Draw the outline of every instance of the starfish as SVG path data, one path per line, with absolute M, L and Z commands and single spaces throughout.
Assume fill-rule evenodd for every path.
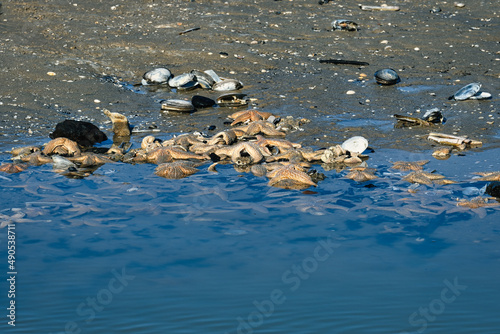
M 76 142 L 64 137 L 60 137 L 50 141 L 45 147 L 43 151 L 44 154 L 47 155 L 57 154 L 63 156 L 76 156 L 82 154 Z
M 375 169 L 368 168 L 364 167 L 353 167 L 355 168 L 351 168 L 349 172 L 345 177 L 353 180 L 359 182 L 363 182 L 371 180 L 372 180 L 378 177 L 373 174 L 375 170 Z
M 471 209 L 475 209 L 483 207 L 492 207 L 499 206 L 500 204 L 500 203 L 496 201 L 494 202 L 488 202 L 488 200 L 494 199 L 496 198 L 490 197 L 483 197 L 479 196 L 474 198 L 470 200 L 461 199 L 457 204 L 457 206 L 466 207 Z
M 279 167 L 266 175 L 270 178 L 268 185 L 288 189 L 305 189 L 311 186 L 317 186 L 317 184 L 312 181 L 309 175 L 305 173 L 303 168 L 296 164 L 290 164 L 285 166 Z
M 237 141 L 237 136 L 235 131 L 231 130 L 226 130 L 218 133 L 213 136 L 207 143 L 211 145 L 215 145 L 219 144 L 230 145 Z
M 147 152 L 151 151 L 157 148 L 162 146 L 162 141 L 158 139 L 153 136 L 149 135 L 149 136 L 144 137 L 141 143 L 141 148 L 145 150 Z
M 194 163 L 189 161 L 177 161 L 175 162 L 167 163 L 163 163 L 158 166 L 155 170 L 155 174 L 162 177 L 170 179 L 178 179 L 186 177 L 200 171 L 194 167 L 198 166 Z
M 258 163 L 263 160 L 263 153 L 257 145 L 251 142 L 240 142 L 240 143 L 230 146 L 223 147 L 216 150 L 215 153 L 216 155 L 221 157 L 230 156 L 232 162 L 238 165 L 246 165 L 251 164 Z
M 35 152 L 40 151 L 40 148 L 35 146 L 27 146 L 29 147 L 25 147 L 15 148 L 11 150 L 11 154 L 15 157 L 19 156 L 23 157 Z
M 283 132 L 279 131 L 275 129 L 275 125 L 269 122 L 265 121 L 256 121 L 247 125 L 236 128 L 233 130 L 240 130 L 244 131 L 246 135 L 252 136 L 257 134 L 262 133 L 269 136 L 283 136 L 287 135 Z
M 310 148 L 293 148 L 283 153 L 269 157 L 266 161 L 270 162 L 282 160 L 297 161 L 305 160 L 310 162 L 315 161 L 320 161 L 323 154 L 324 150 L 314 151 Z
M 21 159 L 23 162 L 27 162 L 31 165 L 39 166 L 48 163 L 52 163 L 53 161 L 51 157 L 46 156 L 39 151 L 30 154 L 22 157 Z
M 206 155 L 210 155 L 211 153 L 215 153 L 218 149 L 224 147 L 224 145 L 214 145 L 202 143 L 198 143 L 193 145 L 189 147 L 189 151 L 196 154 Z
M 498 172 L 479 172 L 473 174 L 483 176 L 479 178 L 475 178 L 474 181 L 480 180 L 481 181 L 500 181 L 500 171 Z
M 1 171 L 12 174 L 21 172 L 27 169 L 28 165 L 24 164 L 17 163 L 13 162 L 15 163 L 6 163 L 1 165 L 0 167 L 0 171 Z
M 404 179 L 405 180 L 411 183 L 417 183 L 431 185 L 433 180 L 445 179 L 445 176 L 439 174 L 429 173 L 421 171 L 415 171 L 417 172 L 412 172 L 405 176 Z
M 183 159 L 191 159 L 204 160 L 208 157 L 201 156 L 190 152 L 183 151 L 172 147 L 161 147 L 152 151 L 147 154 L 147 161 L 153 163 L 159 163 L 170 162 L 174 160 Z
M 257 121 L 263 120 L 267 120 L 270 116 L 274 116 L 274 115 L 268 112 L 262 112 L 255 110 L 245 110 L 247 111 L 242 111 L 234 113 L 228 117 L 235 120 L 231 123 L 231 126 L 248 121 L 252 122 Z
M 403 171 L 411 171 L 409 170 L 415 171 L 419 171 L 423 170 L 423 165 L 427 164 L 430 160 L 423 160 L 419 161 L 413 162 L 400 161 L 394 162 L 392 167 L 390 168 L 397 169 Z
M 203 143 L 199 136 L 191 133 L 192 134 L 184 134 L 170 140 L 166 142 L 163 142 L 162 146 L 174 146 L 172 145 L 180 146 L 187 150 L 190 146 L 198 144 Z
M 266 138 L 260 135 L 257 135 L 257 141 L 253 142 L 257 145 L 261 147 L 261 149 L 269 155 L 273 155 L 269 149 L 271 147 L 276 147 L 278 148 L 280 152 L 286 151 L 292 148 L 299 148 L 302 146 L 299 144 L 293 143 L 289 141 L 282 139 L 280 139 Z
M 114 161 L 105 156 L 97 154 L 86 152 L 88 153 L 83 153 L 79 156 L 77 157 L 69 158 L 69 160 L 75 163 L 79 163 L 81 168 L 86 167 L 97 166 L 102 165 L 106 163 L 113 163 Z

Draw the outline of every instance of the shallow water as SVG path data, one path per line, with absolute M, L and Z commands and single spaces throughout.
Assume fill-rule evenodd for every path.
M 19 174 L 0 174 L 1 258 L 7 268 L 6 237 L 8 222 L 16 225 L 16 328 L 0 322 L 0 331 L 20 333 L 286 333 L 498 333 L 500 253 L 499 206 L 474 209 L 457 206 L 457 200 L 475 198 L 489 182 L 474 180 L 475 173 L 500 170 L 498 54 L 498 6 L 496 1 L 470 1 L 460 10 L 451 3 L 399 2 L 400 12 L 364 12 L 355 3 L 331 2 L 320 6 L 317 1 L 147 1 L 104 3 L 96 1 L 76 2 L 49 0 L 32 2 L 3 1 L 0 29 L 1 76 L 5 84 L 0 88 L 0 162 L 8 162 L 11 147 L 46 143 L 56 123 L 68 118 L 90 121 L 111 134 L 103 108 L 125 114 L 137 130 L 157 129 L 152 134 L 164 140 L 182 132 L 203 131 L 209 135 L 226 127 L 227 115 L 236 110 L 216 107 L 185 115 L 159 113 L 161 98 L 189 98 L 196 93 L 216 99 L 216 92 L 198 90 L 189 92 L 134 86 L 146 70 L 165 65 L 178 74 L 194 69 L 214 69 L 219 75 L 242 80 L 253 109 L 311 119 L 301 130 L 286 135 L 289 140 L 317 148 L 328 147 L 356 134 L 369 139 L 368 167 L 375 168 L 378 179 L 361 184 L 345 178 L 347 171 L 314 164 L 313 168 L 327 177 L 306 192 L 268 187 L 268 180 L 235 170 L 231 165 L 217 165 L 217 174 L 208 171 L 205 164 L 198 173 L 182 180 L 167 180 L 154 175 L 155 164 L 106 164 L 84 179 L 71 179 L 54 172 L 51 165 L 32 167 Z M 435 144 L 424 139 L 429 131 L 456 133 L 483 141 L 483 147 L 454 154 L 446 161 L 430 157 Z M 396 161 L 431 160 L 423 169 L 441 174 L 458 183 L 415 187 L 401 179 L 406 173 L 389 168 Z M 392 114 L 422 115 L 429 109 L 440 108 L 448 122 L 434 128 L 394 129 Z M 493 96 L 492 100 L 451 102 L 446 98 L 468 82 L 480 82 Z M 383 87 L 375 84 L 371 74 L 383 67 L 395 68 L 403 79 L 397 86 Z M 358 32 L 331 31 L 330 22 L 340 17 L 352 19 L 361 24 Z M 335 66 L 318 62 L 329 58 L 367 61 L 367 67 Z M 6 308 L 8 284 L 2 279 L 0 304 Z M 147 132 L 131 136 L 136 148 Z M 203 28 L 184 35 L 178 32 L 196 26 Z M 433 15 L 428 9 L 439 5 L 443 10 Z

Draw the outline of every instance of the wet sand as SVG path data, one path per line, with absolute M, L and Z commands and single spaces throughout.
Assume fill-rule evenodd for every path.
M 180 93 L 167 90 L 138 94 L 117 85 L 110 77 L 124 82 L 137 83 L 144 72 L 157 66 L 167 66 L 175 75 L 195 69 L 214 69 L 220 76 L 238 79 L 245 85 L 242 91 L 253 100 L 251 107 L 285 116 L 306 117 L 312 121 L 301 130 L 286 137 L 318 148 L 338 143 L 353 135 L 365 135 L 373 148 L 405 148 L 411 151 L 429 151 L 434 144 L 424 138 L 429 131 L 461 134 L 483 141 L 483 150 L 500 146 L 498 121 L 500 82 L 498 41 L 500 12 L 496 1 L 467 1 L 462 9 L 449 2 L 430 1 L 412 2 L 394 1 L 386 4 L 401 6 L 399 11 L 362 11 L 356 3 L 331 2 L 321 5 L 316 1 L 198 1 L 117 1 L 112 4 L 95 1 L 78 2 L 56 1 L 3 2 L 3 12 L 0 16 L 0 54 L 3 84 L 0 93 L 0 149 L 7 151 L 13 146 L 44 143 L 57 122 L 67 119 L 87 120 L 109 131 L 111 125 L 101 108 L 126 114 L 134 126 L 145 129 L 152 125 L 160 129 L 159 137 L 167 138 L 176 133 L 203 130 L 214 124 L 219 129 L 227 127 L 223 123 L 234 110 L 229 108 L 208 108 L 189 115 L 167 115 L 160 112 L 159 100 L 167 98 L 190 98 L 194 93 L 214 98 L 221 94 L 202 90 Z M 447 119 L 446 124 L 432 129 L 393 129 L 395 113 L 421 117 L 425 110 L 439 108 Z M 479 82 L 494 96 L 487 101 L 448 101 L 448 97 L 461 87 L 472 82 Z M 373 72 L 386 67 L 394 68 L 403 79 L 398 85 L 384 87 L 374 83 Z M 359 31 L 332 31 L 331 21 L 344 18 L 359 23 Z M 368 62 L 368 66 L 320 64 L 320 59 L 341 59 Z M 183 30 L 196 27 L 201 29 L 180 35 Z M 365 5 L 381 5 L 376 1 L 364 1 Z M 436 13 L 430 11 L 437 6 L 442 10 Z M 352 89 L 356 94 L 346 95 Z

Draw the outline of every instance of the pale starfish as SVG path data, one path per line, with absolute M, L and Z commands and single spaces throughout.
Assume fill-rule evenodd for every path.
M 170 179 L 178 179 L 186 177 L 195 173 L 200 170 L 194 167 L 198 166 L 194 163 L 189 161 L 177 161 L 175 162 L 167 163 L 163 163 L 158 166 L 155 170 L 155 174 L 162 177 Z
M 63 156 L 75 156 L 80 155 L 81 152 L 76 142 L 64 137 L 60 137 L 50 141 L 45 147 L 43 151 L 44 154 L 47 155 L 57 154 Z
M 324 150 L 314 151 L 310 148 L 294 148 L 282 153 L 275 156 L 272 156 L 266 159 L 269 162 L 283 160 L 296 161 L 305 160 L 310 162 L 315 161 L 320 161 L 323 154 Z
M 500 171 L 496 171 L 498 172 L 478 172 L 474 173 L 474 174 L 482 176 L 483 177 L 472 179 L 475 181 L 479 180 L 482 181 L 500 181 Z
M 147 153 L 147 161 L 153 163 L 159 163 L 170 162 L 174 160 L 185 159 L 191 159 L 204 160 L 208 157 L 201 156 L 190 152 L 183 151 L 180 149 L 169 147 L 161 147 Z
M 253 164 L 258 163 L 263 160 L 263 155 L 261 151 L 258 146 L 251 142 L 240 142 L 240 143 L 230 146 L 223 147 L 215 151 L 215 155 L 222 157 L 226 156 L 229 157 L 230 155 L 232 162 L 238 165 L 242 165 Z
M 403 171 L 419 171 L 423 170 L 423 165 L 427 164 L 430 160 L 422 160 L 420 161 L 410 162 L 402 161 L 398 161 L 393 163 L 392 169 L 397 169 Z
M 229 129 L 229 130 L 222 131 L 214 135 L 207 143 L 211 145 L 215 145 L 219 144 L 230 145 L 237 141 L 237 136 L 234 130 Z
M 31 165 L 39 166 L 48 163 L 52 163 L 53 161 L 51 157 L 46 156 L 39 151 L 30 154 L 22 157 L 21 159 L 23 162 L 27 162 Z
M 200 136 L 199 136 L 195 134 L 191 133 L 189 134 L 184 134 L 174 138 L 168 141 L 163 142 L 161 146 L 174 146 L 174 145 L 183 147 L 186 151 L 190 146 L 198 144 L 203 143 L 203 140 L 200 140 Z
M 261 147 L 261 149 L 265 151 L 268 155 L 272 154 L 269 148 L 276 147 L 278 148 L 280 153 L 281 152 L 286 151 L 292 148 L 299 148 L 302 146 L 299 144 L 293 143 L 289 141 L 282 139 L 270 138 L 266 138 L 260 135 L 257 135 L 257 141 L 253 142 L 257 145 Z
M 256 121 L 249 124 L 235 129 L 241 130 L 245 132 L 245 134 L 251 136 L 256 135 L 261 133 L 270 136 L 283 136 L 287 135 L 283 132 L 276 130 L 274 124 L 266 121 Z
M 29 147 L 25 147 L 15 148 L 11 150 L 11 154 L 15 157 L 19 156 L 23 157 L 32 154 L 32 153 L 40 151 L 40 148 L 36 146 L 27 146 Z
M 75 163 L 79 163 L 81 168 L 85 167 L 96 166 L 102 165 L 106 163 L 113 163 L 114 161 L 103 155 L 96 154 L 88 152 L 84 153 L 83 153 L 79 156 L 71 158 L 69 158 L 69 160 Z
M 458 201 L 457 206 L 465 207 L 473 209 L 475 209 L 483 207 L 495 207 L 500 205 L 499 201 L 489 202 L 489 200 L 495 200 L 495 198 L 491 197 L 483 197 L 479 196 L 469 200 L 462 199 Z
M 304 170 L 301 166 L 294 164 L 290 164 L 278 168 L 267 174 L 270 179 L 268 185 L 288 189 L 305 189 L 311 186 L 317 186 L 317 184 L 313 182 L 308 174 Z
M 5 163 L 0 166 L 0 171 L 12 174 L 21 172 L 27 169 L 29 165 L 25 164 L 15 163 Z
M 274 115 L 268 112 L 263 112 L 255 110 L 245 110 L 247 111 L 242 111 L 234 113 L 228 117 L 235 120 L 231 123 L 231 126 L 248 121 L 253 122 L 255 121 L 266 120 L 271 116 L 273 116 Z
M 420 171 L 415 171 L 417 172 L 412 172 L 405 176 L 403 179 L 411 183 L 417 183 L 429 185 L 433 183 L 431 182 L 434 180 L 444 179 L 446 177 L 444 176 L 439 174 L 431 173 Z
M 147 152 L 151 151 L 157 148 L 162 146 L 162 142 L 161 140 L 156 138 L 153 136 L 149 135 L 149 136 L 144 137 L 141 143 L 141 148 L 145 150 Z
M 351 168 L 349 172 L 345 177 L 353 180 L 359 182 L 363 182 L 375 179 L 378 177 L 374 175 L 375 169 L 363 167 L 353 167 L 355 168 Z

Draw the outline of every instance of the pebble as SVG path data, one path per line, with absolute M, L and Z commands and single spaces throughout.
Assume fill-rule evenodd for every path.
M 51 76 L 55 76 L 57 74 L 55 72 L 49 71 L 51 72 L 47 72 L 47 75 Z
M 347 95 L 351 95 L 355 94 L 355 91 L 354 90 L 350 90 L 346 92 Z
M 94 99 L 94 103 L 100 103 L 101 101 L 97 99 Z
M 460 8 L 466 7 L 465 6 L 465 4 L 460 2 L 454 2 L 454 6 Z

